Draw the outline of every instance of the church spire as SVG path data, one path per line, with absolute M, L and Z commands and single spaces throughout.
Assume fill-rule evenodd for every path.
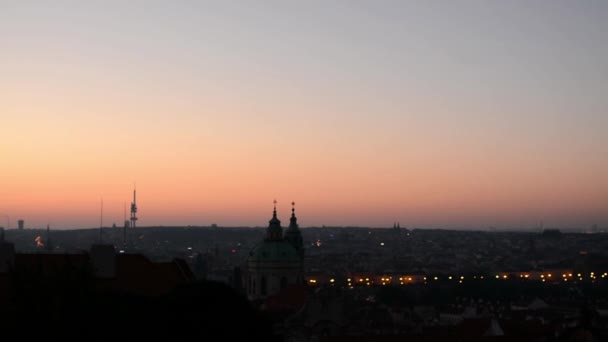
M 267 229 L 267 237 L 266 239 L 270 241 L 279 241 L 283 239 L 282 233 L 282 229 L 280 220 L 277 218 L 276 205 L 277 202 L 275 198 L 274 202 L 273 215 L 270 221 L 269 220 L 269 225 Z
M 299 256 L 302 257 L 304 256 L 303 240 L 301 232 L 298 227 L 297 218 L 295 215 L 295 202 L 292 202 L 292 215 L 291 215 L 289 228 L 286 231 L 285 236 L 285 240 L 291 244 L 296 250 Z
M 291 215 L 289 228 L 298 228 L 297 219 L 297 218 L 295 215 L 295 202 L 292 202 L 292 215 Z

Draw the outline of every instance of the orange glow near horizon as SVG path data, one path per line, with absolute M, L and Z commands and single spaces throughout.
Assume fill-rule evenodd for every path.
M 363 129 L 364 123 L 352 129 L 321 125 L 312 127 L 305 119 L 281 122 L 281 117 L 254 118 L 245 116 L 243 124 L 228 119 L 232 114 L 210 115 L 210 120 L 203 117 L 165 116 L 154 104 L 107 118 L 103 116 L 81 117 L 77 113 L 86 112 L 90 104 L 83 103 L 69 109 L 49 103 L 22 101 L 15 103 L 0 103 L 4 126 L 0 187 L 0 213 L 25 219 L 27 225 L 41 227 L 50 222 L 58 228 L 93 227 L 99 222 L 99 197 L 106 203 L 106 222 L 122 223 L 124 202 L 130 203 L 133 182 L 138 182 L 141 225 L 234 225 L 263 226 L 269 217 L 273 197 L 280 200 L 280 217 L 287 221 L 289 213 L 288 203 L 295 199 L 302 226 L 324 225 L 387 226 L 398 220 L 405 226 L 438 227 L 532 227 L 540 222 L 562 226 L 599 223 L 605 220 L 606 178 L 598 173 L 607 166 L 571 153 L 568 158 L 563 158 L 563 151 L 542 151 L 514 142 L 505 145 L 497 139 L 486 137 L 479 141 L 466 134 L 429 126 L 425 122 L 410 126 Z M 123 111 L 118 103 L 112 107 L 105 103 L 107 112 Z M 229 113 L 235 108 L 223 108 L 218 104 L 213 111 Z M 64 97 L 84 96 L 68 93 Z
M 140 225 L 208 225 L 214 223 L 225 225 L 264 226 L 270 215 L 273 197 L 279 199 L 279 216 L 284 221 L 288 220 L 290 201 L 295 200 L 300 221 L 303 226 L 325 225 L 388 226 L 399 220 L 403 226 L 445 227 L 467 227 L 508 226 L 528 228 L 543 220 L 548 224 L 559 224 L 573 219 L 594 220 L 602 217 L 602 193 L 587 175 L 545 175 L 531 167 L 527 170 L 494 169 L 489 165 L 478 165 L 479 171 L 465 167 L 442 168 L 442 163 L 427 161 L 407 167 L 374 157 L 367 165 L 354 158 L 315 158 L 277 145 L 272 153 L 257 152 L 240 156 L 217 156 L 206 158 L 193 147 L 191 152 L 174 155 L 166 151 L 157 156 L 166 163 L 160 161 L 107 156 L 81 164 L 67 154 L 68 160 L 48 164 L 44 161 L 24 165 L 18 160 L 3 166 L 2 210 L 14 219 L 24 218 L 28 226 L 42 226 L 50 221 L 55 228 L 94 227 L 99 219 L 99 198 L 104 197 L 106 222 L 122 223 L 124 203 L 131 201 L 132 179 L 137 181 Z M 46 155 L 43 159 L 58 160 L 62 153 L 54 157 Z M 257 156 L 257 162 L 250 162 L 251 156 Z

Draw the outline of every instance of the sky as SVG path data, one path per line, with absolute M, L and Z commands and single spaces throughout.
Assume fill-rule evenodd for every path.
M 138 191 L 139 225 L 183 225 L 266 226 L 276 198 L 279 218 L 288 223 L 292 200 L 302 226 L 360 226 L 391 227 L 396 220 L 402 227 L 531 229 L 543 222 L 546 227 L 608 227 L 608 1 L 216 1 L 56 1 L 0 0 L 0 227 L 24 218 L 26 227 L 80 228 L 100 226 L 100 201 L 104 202 L 104 224 L 121 223 L 135 185 Z

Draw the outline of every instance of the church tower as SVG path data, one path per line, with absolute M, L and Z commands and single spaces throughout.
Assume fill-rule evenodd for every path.
M 304 256 L 303 238 L 297 222 L 297 218 L 295 215 L 295 202 L 292 202 L 292 214 L 290 220 L 290 224 L 288 228 L 285 233 L 285 240 L 293 246 L 296 250 L 299 256 L 302 257 Z
M 274 200 L 274 204 L 273 215 L 270 221 L 269 220 L 269 225 L 267 229 L 267 235 L 266 240 L 269 241 L 281 241 L 283 238 L 283 234 L 281 225 L 281 221 L 277 218 L 276 205 L 276 200 Z
M 276 201 L 274 201 L 273 215 L 266 230 L 266 237 L 251 250 L 247 259 L 247 267 L 244 280 L 247 295 L 250 300 L 263 300 L 270 296 L 275 294 L 290 286 L 303 284 L 303 258 L 300 253 L 292 243 L 302 245 L 294 209 L 292 209 L 292 216 L 290 226 L 284 238 L 281 222 L 277 217 Z M 286 236 L 290 236 L 290 241 Z

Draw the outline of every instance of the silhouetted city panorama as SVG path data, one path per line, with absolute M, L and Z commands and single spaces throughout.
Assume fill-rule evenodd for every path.
M 121 227 L 101 227 L 97 229 L 58 230 L 27 228 L 23 219 L 16 229 L 2 229 L 0 248 L 0 296 L 3 330 L 8 334 L 26 333 L 33 338 L 111 340 L 116 338 L 177 340 L 187 338 L 236 340 L 305 341 L 488 341 L 492 340 L 569 341 L 599 341 L 608 338 L 608 230 L 595 227 L 578 232 L 547 228 L 528 231 L 409 229 L 396 222 L 390 228 L 334 227 L 299 227 L 295 204 L 291 208 L 288 226 L 284 228 L 274 205 L 267 228 L 245 227 L 135 227 L 137 207 L 134 193 L 130 219 Z
M 77 0 L 0 0 L 0 341 L 172 341 L 361 342 L 608 341 L 608 0 L 383 0 L 267 1 Z

